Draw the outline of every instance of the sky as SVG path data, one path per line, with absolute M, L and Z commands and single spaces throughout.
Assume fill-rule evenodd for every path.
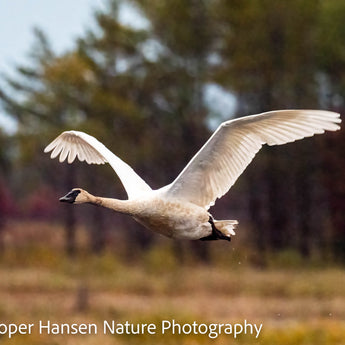
M 97 9 L 106 9 L 107 0 L 57 0 L 53 1 L 41 0 L 0 0 L 0 67 L 1 71 L 7 70 L 12 67 L 16 63 L 25 61 L 25 57 L 28 53 L 33 42 L 33 28 L 38 27 L 42 29 L 48 37 L 53 48 L 56 52 L 60 53 L 69 48 L 73 47 L 73 43 L 75 39 L 83 34 L 93 21 L 93 12 Z M 144 26 L 145 22 L 136 16 L 133 9 L 128 6 L 122 8 L 120 15 L 120 19 L 123 23 L 130 24 L 136 27 Z
M 6 73 L 10 73 L 14 70 L 14 66 L 19 63 L 25 63 L 28 53 L 33 42 L 33 27 L 40 27 L 47 35 L 53 49 L 57 52 L 62 52 L 72 47 L 75 38 L 82 34 L 85 30 L 92 17 L 93 9 L 103 6 L 102 0 L 60 0 L 56 1 L 38 0 L 0 0 L 0 74 Z M 15 124 L 0 108 L 0 125 L 10 132 L 15 131 Z
M 1 25 L 0 36 L 0 68 L 2 69 L 7 67 L 16 61 L 20 61 L 28 51 L 33 39 L 32 29 L 36 26 L 40 27 L 47 33 L 48 37 L 52 38 L 51 42 L 54 48 L 61 51 L 72 44 L 74 38 L 82 33 L 91 17 L 92 8 L 100 2 L 89 0 L 75 0 L 71 1 L 65 0 L 54 1 L 40 0 L 0 0 L 0 21 Z
M 9 74 L 13 73 L 16 64 L 25 63 L 31 46 L 34 41 L 33 28 L 37 27 L 43 30 L 47 36 L 54 51 L 60 53 L 73 47 L 76 38 L 83 35 L 83 34 L 93 21 L 93 12 L 97 9 L 105 9 L 108 0 L 0 0 L 0 75 L 4 73 Z M 229 107 L 233 107 L 233 100 L 228 97 L 223 97 L 221 89 L 215 85 L 210 85 L 207 91 L 208 102 L 220 104 L 220 108 L 225 109 Z M 122 23 L 134 26 L 140 28 L 148 24 L 136 14 L 133 8 L 124 6 L 120 12 L 120 19 Z M 8 117 L 0 107 L 0 126 L 4 128 L 9 132 L 14 132 L 16 128 L 15 122 Z
M 54 51 L 60 53 L 73 47 L 73 42 L 86 31 L 93 19 L 92 15 L 95 9 L 105 9 L 106 0 L 56 0 L 52 1 L 42 0 L 0 0 L 0 74 L 12 74 L 15 64 L 25 63 L 31 46 L 34 41 L 33 28 L 36 27 L 41 28 L 46 34 Z M 15 124 L 0 108 L 0 125 L 10 132 L 15 131 Z M 123 21 L 129 21 L 128 11 L 124 11 L 123 16 Z

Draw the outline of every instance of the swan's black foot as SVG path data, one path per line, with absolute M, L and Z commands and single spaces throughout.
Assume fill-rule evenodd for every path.
M 212 233 L 206 237 L 200 238 L 201 241 L 220 240 L 226 240 L 230 242 L 231 241 L 231 237 L 230 236 L 226 236 L 220 231 L 215 227 L 212 217 L 210 217 L 208 222 L 211 224 L 212 228 Z

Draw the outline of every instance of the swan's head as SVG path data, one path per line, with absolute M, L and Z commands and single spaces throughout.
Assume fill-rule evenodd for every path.
M 79 188 L 74 188 L 64 196 L 59 199 L 60 200 L 58 201 L 71 203 L 78 204 L 90 202 L 90 194 L 84 190 L 83 190 Z

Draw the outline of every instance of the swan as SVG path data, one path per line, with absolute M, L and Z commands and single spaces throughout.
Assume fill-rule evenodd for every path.
M 331 111 L 313 110 L 277 110 L 238 118 L 223 122 L 172 183 L 157 190 L 152 190 L 148 184 L 127 164 L 114 154 L 95 138 L 83 132 L 73 130 L 63 132 L 45 148 L 44 152 L 51 152 L 51 159 L 59 157 L 59 161 L 71 163 L 77 158 L 90 164 L 100 164 L 109 163 L 120 179 L 128 195 L 128 200 L 123 200 L 95 196 L 80 188 L 75 188 L 58 200 L 75 204 L 87 203 L 104 207 L 131 216 L 138 222 L 148 229 L 174 239 L 203 240 L 216 240 L 221 239 L 230 241 L 238 222 L 237 220 L 215 220 L 208 210 L 215 202 L 217 198 L 221 198 L 229 190 L 263 145 L 280 145 L 328 131 L 335 131 L 340 129 L 340 114 Z

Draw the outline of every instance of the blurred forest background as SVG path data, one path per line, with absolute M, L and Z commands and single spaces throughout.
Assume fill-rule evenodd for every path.
M 110 167 L 89 167 L 82 163 L 60 164 L 42 153 L 43 148 L 63 130 L 73 129 L 85 131 L 96 137 L 127 162 L 155 189 L 172 181 L 207 139 L 226 114 L 240 116 L 276 109 L 291 108 L 326 109 L 344 113 L 345 75 L 345 4 L 336 0 L 275 2 L 269 1 L 188 0 L 162 1 L 130 0 L 131 4 L 148 23 L 147 28 L 139 29 L 119 23 L 120 0 L 108 1 L 107 10 L 94 12 L 95 22 L 85 34 L 76 40 L 74 48 L 60 55 L 54 53 L 44 32 L 36 28 L 34 33 L 36 39 L 26 65 L 18 66 L 15 73 L 4 75 L 0 98 L 4 110 L 18 122 L 18 130 L 12 136 L 1 130 L 0 161 L 0 230 L 1 252 L 6 248 L 6 220 L 31 220 L 62 224 L 65 230 L 65 248 L 71 256 L 77 249 L 76 233 L 79 226 L 86 228 L 90 251 L 99 253 L 111 245 L 113 251 L 120 246 L 137 251 L 148 249 L 159 240 L 159 236 L 151 234 L 126 217 L 90 207 L 72 207 L 58 203 L 56 199 L 73 187 L 80 186 L 97 195 L 125 197 L 123 189 Z M 302 258 L 317 258 L 345 262 L 345 137 L 343 130 L 281 147 L 264 148 L 232 189 L 212 210 L 217 218 L 241 219 L 238 234 L 233 243 L 242 242 L 251 249 L 254 263 L 264 264 L 264 254 L 292 250 Z M 210 260 L 209 248 L 219 243 L 196 243 L 182 244 L 177 242 L 174 246 L 179 258 L 191 251 L 202 260 Z M 222 104 L 208 104 L 207 95 L 209 88 L 217 88 L 228 101 L 234 100 L 235 113 L 222 108 Z
M 7 75 L 1 74 L 0 103 L 1 107 L 19 126 L 14 134 L 0 128 L 0 320 L 4 322 L 26 322 L 44 318 L 59 322 L 99 322 L 104 319 L 129 320 L 133 322 L 156 322 L 169 317 L 184 321 L 225 322 L 245 319 L 264 323 L 264 334 L 258 341 L 245 337 L 238 340 L 238 344 L 303 344 L 307 345 L 344 344 L 345 334 L 345 178 L 345 129 L 279 147 L 264 147 L 227 195 L 210 210 L 219 219 L 238 219 L 240 223 L 232 242 L 178 242 L 151 233 L 126 216 L 86 205 L 80 206 L 62 205 L 57 199 L 74 187 L 81 187 L 96 195 L 124 198 L 125 192 L 110 166 L 88 166 L 84 163 L 62 164 L 43 153 L 43 148 L 64 130 L 77 129 L 93 135 L 129 164 L 155 189 L 170 183 L 205 142 L 219 123 L 234 116 L 242 116 L 275 109 L 294 108 L 325 109 L 345 113 L 345 2 L 336 0 L 245 1 L 235 0 L 109 0 L 107 7 L 94 13 L 94 21 L 69 51 L 58 55 L 51 47 L 49 38 L 40 28 L 34 31 L 35 41 L 26 62 Z M 83 337 L 46 337 L 35 335 L 25 338 L 27 344 L 85 344 Z M 123 3 L 132 6 L 139 17 L 148 23 L 143 29 L 121 23 L 119 13 Z M 99 336 L 93 341 L 104 344 L 153 344 L 150 337 L 115 338 Z M 209 343 L 209 339 L 190 336 L 177 338 L 179 344 Z M 19 336 L 12 341 L 0 336 L 0 343 L 21 344 L 24 338 Z M 214 344 L 229 344 L 229 338 L 220 337 Z M 171 344 L 176 343 L 166 336 L 157 340 Z M 223 96 L 211 98 L 212 90 Z

